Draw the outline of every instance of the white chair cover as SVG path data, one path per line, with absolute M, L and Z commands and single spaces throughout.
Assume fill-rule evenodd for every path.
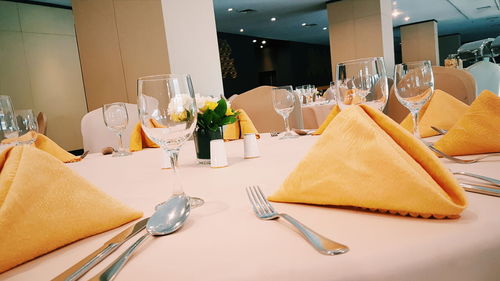
M 106 127 L 103 118 L 102 107 L 85 114 L 81 121 L 81 131 L 83 138 L 83 146 L 85 151 L 89 151 L 90 153 L 101 152 L 102 149 L 106 147 L 112 147 L 118 150 L 118 136 Z M 127 127 L 123 135 L 123 142 L 126 149 L 129 147 L 131 133 L 136 124 L 139 122 L 137 104 L 126 104 L 129 120 Z
M 478 95 L 485 89 L 489 90 L 495 94 L 500 96 L 500 66 L 496 64 L 492 63 L 488 61 L 480 61 L 466 68 L 467 71 L 473 75 L 476 81 L 476 85 L 477 89 L 475 94 Z

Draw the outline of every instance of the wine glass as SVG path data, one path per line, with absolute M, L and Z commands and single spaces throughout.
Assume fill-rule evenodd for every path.
M 426 60 L 427 61 L 422 61 L 399 64 L 395 66 L 394 87 L 394 91 L 399 102 L 407 108 L 408 108 L 413 119 L 414 126 L 413 133 L 415 137 L 420 139 L 420 135 L 418 126 L 419 120 L 419 113 L 422 108 L 432 96 L 434 89 L 434 78 L 430 61 Z
M 30 131 L 34 132 L 38 132 L 38 126 L 37 121 L 33 112 L 33 110 L 29 109 L 23 109 L 21 110 L 16 110 L 14 111 L 19 129 L 19 135 L 25 137 L 20 138 L 18 144 L 33 144 L 36 140 L 36 134 L 31 134 L 25 135 Z
M 119 146 L 118 151 L 113 152 L 113 157 L 118 157 L 130 155 L 131 153 L 125 150 L 123 143 L 122 135 L 126 128 L 129 120 L 127 111 L 126 104 L 121 102 L 115 102 L 117 103 L 107 104 L 103 105 L 102 109 L 104 122 L 108 129 L 116 133 L 119 138 Z
M 276 87 L 272 89 L 272 93 L 273 105 L 276 112 L 283 117 L 285 125 L 286 132 L 280 139 L 294 138 L 298 136 L 291 133 L 288 118 L 290 113 L 293 111 L 295 102 L 295 96 L 292 91 L 292 86 L 282 86 L 280 87 Z
M 376 57 L 372 58 L 366 58 L 348 61 L 337 64 L 336 69 L 336 87 L 337 91 L 335 92 L 337 103 L 342 110 L 349 106 L 359 104 L 366 104 L 381 111 L 383 110 L 388 100 L 389 91 L 388 87 L 387 76 L 385 69 L 384 60 L 382 57 Z
M 19 128 L 16 120 L 15 115 L 10 97 L 4 95 L 0 95 L 0 140 L 16 138 L 19 136 Z
M 149 138 L 169 154 L 172 169 L 174 176 L 172 184 L 172 196 L 183 196 L 185 195 L 178 172 L 178 160 L 179 150 L 183 145 L 192 135 L 197 123 L 197 109 L 195 95 L 190 76 L 183 74 L 166 74 L 142 77 L 138 79 L 138 100 L 139 118 L 143 129 Z M 190 197 L 190 201 L 191 207 L 201 206 L 204 202 L 201 198 Z

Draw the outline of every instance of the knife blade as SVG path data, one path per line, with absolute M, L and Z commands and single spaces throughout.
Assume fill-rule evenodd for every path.
M 106 242 L 98 249 L 69 268 L 67 270 L 55 277 L 52 281 L 72 281 L 77 280 L 92 268 L 113 252 L 120 246 L 129 239 L 144 229 L 146 225 L 149 218 L 145 218 L 124 230 Z
M 488 187 L 484 185 L 479 185 L 463 183 L 460 183 L 460 186 L 465 190 L 471 192 L 483 194 L 493 196 L 500 197 L 500 190 L 497 188 L 492 187 Z

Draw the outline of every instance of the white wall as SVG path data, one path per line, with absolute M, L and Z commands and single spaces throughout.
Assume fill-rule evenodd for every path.
M 33 109 L 35 113 L 45 112 L 48 118 L 47 135 L 66 150 L 73 150 L 82 148 L 82 140 L 80 130 L 80 120 L 87 111 L 79 59 L 74 31 L 73 18 L 71 10 L 10 2 L 0 1 L 0 94 L 11 96 L 15 109 Z
M 215 20 L 212 0 L 198 0 L 194 1 L 186 0 L 161 0 L 162 4 L 164 22 L 171 73 L 186 73 L 191 75 L 193 82 L 195 91 L 203 95 L 218 95 L 223 94 L 223 87 Z

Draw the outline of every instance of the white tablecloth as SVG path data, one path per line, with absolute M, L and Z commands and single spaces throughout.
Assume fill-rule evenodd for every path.
M 335 102 L 326 103 L 322 102 L 319 102 L 308 105 L 302 105 L 302 112 L 304 124 L 304 129 L 317 129 L 321 125 L 335 105 Z
M 405 217 L 357 210 L 294 204 L 275 203 L 276 208 L 293 216 L 321 234 L 350 246 L 350 252 L 336 256 L 326 256 L 318 253 L 290 226 L 284 220 L 264 221 L 256 219 L 243 189 L 249 185 L 260 185 L 268 195 L 274 191 L 318 137 L 306 136 L 295 139 L 281 140 L 265 135 L 259 142 L 262 157 L 255 159 L 243 159 L 243 141 L 226 142 L 230 167 L 215 169 L 196 164 L 193 142 L 188 142 L 182 150 L 180 157 L 181 169 L 186 193 L 204 198 L 207 204 L 193 210 L 185 226 L 174 234 L 148 240 L 125 267 L 116 280 L 301 280 L 498 280 L 500 273 L 500 198 L 468 193 L 469 206 L 458 220 L 440 220 Z M 159 169 L 161 153 L 160 149 L 148 149 L 128 157 L 114 158 L 91 153 L 83 162 L 68 164 L 77 172 L 108 193 L 131 206 L 144 211 L 146 216 L 152 214 L 155 204 L 170 196 L 169 184 L 172 171 Z M 106 241 L 125 228 L 123 227 L 81 240 L 1 274 L 0 280 L 49 280 L 99 247 Z M 443 160 L 451 169 L 469 171 L 499 177 L 500 157 L 496 156 L 487 161 L 470 165 L 452 164 Z M 86 280 L 96 274 L 134 242 L 134 237 L 82 279 Z

